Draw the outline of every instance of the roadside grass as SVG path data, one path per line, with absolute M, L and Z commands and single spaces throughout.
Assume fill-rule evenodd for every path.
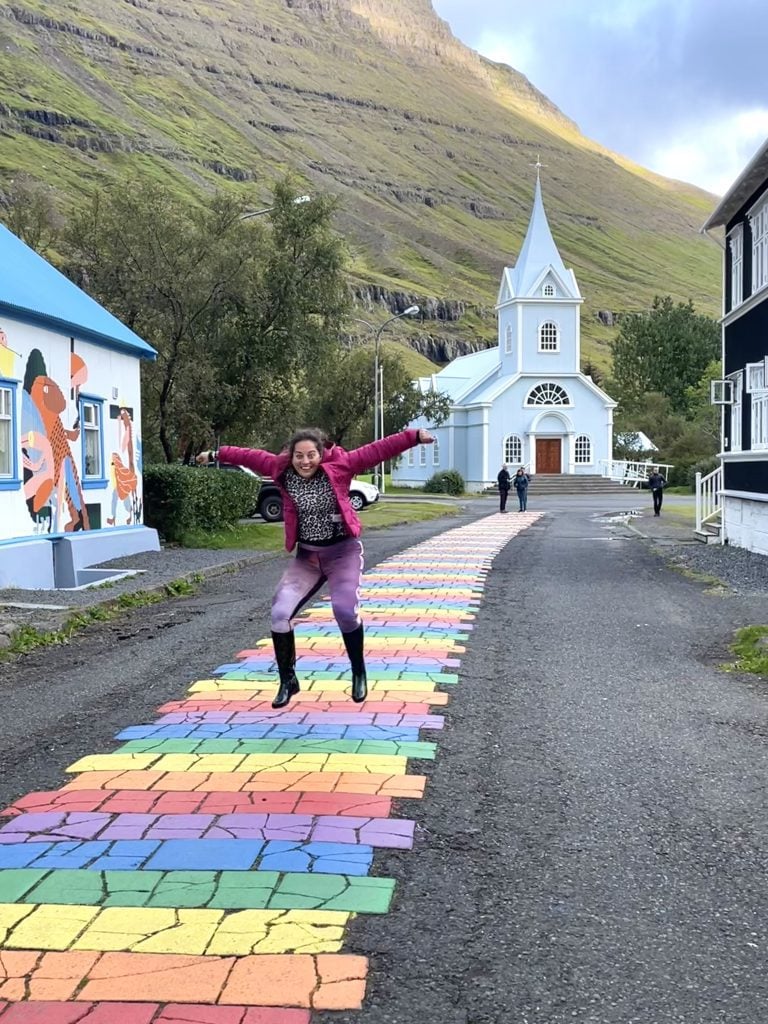
M 722 667 L 728 671 L 744 672 L 768 677 L 768 625 L 751 625 L 737 631 L 735 641 L 730 645 L 730 649 L 736 657 L 736 661 Z
M 178 578 L 153 591 L 138 591 L 120 596 L 113 601 L 73 612 L 59 629 L 42 631 L 30 626 L 22 626 L 11 634 L 9 646 L 0 650 L 0 660 L 19 655 L 24 655 L 43 647 L 65 645 L 74 637 L 81 634 L 93 623 L 112 621 L 128 610 L 152 605 L 171 598 L 191 596 L 197 592 L 197 586 L 204 578 L 196 572 L 189 577 Z
M 666 518 L 671 518 L 683 525 L 690 525 L 692 528 L 695 524 L 695 505 L 691 503 L 687 505 L 674 505 L 665 503 L 662 508 L 662 516 Z
M 182 538 L 182 547 L 222 550 L 247 550 L 280 551 L 284 544 L 284 533 L 282 523 L 269 524 L 259 520 L 252 523 L 240 523 L 225 531 L 206 532 L 202 531 L 189 531 Z M 361 517 L 364 529 L 377 529 L 433 519 L 457 513 L 455 505 L 437 504 L 404 503 L 377 504 L 364 510 Z

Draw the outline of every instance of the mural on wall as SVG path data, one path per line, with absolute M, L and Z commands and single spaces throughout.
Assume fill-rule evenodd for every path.
M 139 491 L 139 483 L 137 459 L 134 444 L 133 410 L 124 404 L 110 405 L 110 419 L 117 421 L 118 439 L 117 450 L 112 452 L 110 460 L 110 473 L 112 488 L 111 516 L 106 519 L 107 525 L 118 525 L 117 504 L 121 503 L 127 514 L 126 525 L 132 525 L 141 522 L 142 503 Z
M 37 532 L 70 532 L 90 529 L 88 514 L 77 468 L 69 443 L 80 438 L 79 415 L 71 429 L 65 428 L 61 418 L 67 407 L 67 401 L 59 385 L 48 376 L 44 358 L 38 349 L 33 349 L 28 356 L 22 392 L 22 407 L 21 440 L 25 499 Z M 87 377 L 87 368 L 81 358 L 72 356 L 70 388 L 79 396 L 79 387 Z

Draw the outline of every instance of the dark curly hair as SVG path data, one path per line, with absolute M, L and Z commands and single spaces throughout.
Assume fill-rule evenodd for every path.
M 308 441 L 312 442 L 316 445 L 318 452 L 322 454 L 323 450 L 330 446 L 328 438 L 322 430 L 318 428 L 303 428 L 296 431 L 287 442 L 286 447 L 292 459 L 297 444 L 303 441 Z

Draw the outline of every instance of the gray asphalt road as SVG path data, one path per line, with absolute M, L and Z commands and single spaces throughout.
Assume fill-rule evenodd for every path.
M 490 573 L 483 611 L 462 667 L 462 681 L 448 710 L 449 721 L 423 803 L 401 806 L 422 824 L 415 853 L 377 855 L 377 871 L 400 880 L 396 906 L 388 919 L 358 918 L 352 928 L 352 950 L 373 955 L 368 1005 L 363 1013 L 322 1018 L 341 1024 L 713 1024 L 763 1024 L 766 1018 L 766 922 L 768 918 L 768 826 L 766 816 L 768 704 L 765 687 L 716 670 L 733 626 L 765 619 L 765 601 L 707 596 L 702 586 L 668 570 L 643 542 L 592 520 L 587 507 L 553 513 L 507 546 Z
M 430 776 L 426 799 L 399 807 L 420 824 L 415 852 L 377 851 L 374 871 L 398 879 L 395 907 L 387 917 L 357 917 L 347 949 L 371 956 L 369 995 L 364 1012 L 318 1018 L 340 1024 L 765 1024 L 767 923 L 768 919 L 768 844 L 766 810 L 768 696 L 763 685 L 717 670 L 734 626 L 766 620 L 764 597 L 706 595 L 703 586 L 673 572 L 636 536 L 591 518 L 623 502 L 553 502 L 546 518 L 511 542 L 496 560 L 435 761 L 415 766 Z M 62 784 L 62 767 L 82 754 L 109 749 L 114 731 L 153 717 L 154 708 L 268 628 L 268 606 L 280 562 L 207 583 L 199 597 L 145 610 L 64 650 L 35 655 L 21 668 L 0 670 L 4 712 L 0 734 L 0 800 Z M 368 534 L 369 564 L 456 521 Z

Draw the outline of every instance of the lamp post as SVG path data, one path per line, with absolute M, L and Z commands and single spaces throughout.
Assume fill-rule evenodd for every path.
M 380 342 L 382 333 L 388 324 L 403 317 L 416 315 L 419 311 L 419 305 L 412 305 L 402 312 L 391 317 L 384 321 L 377 329 L 367 321 L 353 318 L 354 322 L 362 323 L 375 332 L 374 343 L 374 441 L 384 437 L 383 370 L 380 366 Z M 384 478 L 384 462 L 377 466 L 374 476 L 374 482 L 379 488 L 382 494 L 385 493 Z
M 239 220 L 245 220 L 260 216 L 273 211 L 276 207 L 273 206 L 259 210 L 245 213 L 240 216 Z M 311 201 L 311 195 L 303 195 L 295 198 L 291 201 L 295 205 L 302 204 Z

